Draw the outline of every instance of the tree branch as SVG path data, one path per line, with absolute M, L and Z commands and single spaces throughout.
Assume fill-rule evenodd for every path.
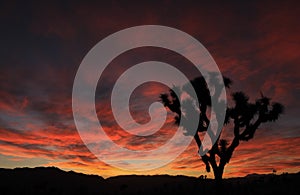
M 238 145 L 239 145 L 240 135 L 239 130 L 240 132 L 240 127 L 239 122 L 237 118 L 235 118 L 234 121 L 234 138 L 230 145 L 226 151 L 224 155 L 224 158 L 221 159 L 225 161 L 222 163 L 226 163 L 224 165 L 229 162 L 232 156 L 233 152 Z
M 250 124 L 241 134 L 240 136 L 240 140 L 247 141 L 253 138 L 256 131 L 261 123 L 261 121 L 260 117 L 253 123 L 255 124 Z
M 206 154 L 202 156 L 201 155 L 200 157 L 206 166 L 206 171 L 209 172 L 210 172 L 209 158 Z M 195 133 L 194 138 L 197 144 L 199 152 L 198 150 L 198 153 L 200 155 L 200 151 L 202 143 L 198 134 L 198 132 L 196 132 L 196 135 Z

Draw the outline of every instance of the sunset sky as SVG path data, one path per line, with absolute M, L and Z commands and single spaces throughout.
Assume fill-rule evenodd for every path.
M 108 35 L 123 29 L 139 25 L 163 25 L 179 29 L 193 36 L 205 46 L 215 60 L 222 74 L 233 80 L 233 86 L 227 93 L 241 90 L 248 94 L 252 102 L 260 96 L 260 92 L 285 106 L 285 113 L 278 121 L 261 126 L 253 139 L 248 142 L 242 142 L 235 152 L 230 162 L 226 167 L 224 177 L 244 176 L 253 173 L 271 173 L 274 168 L 280 173 L 300 171 L 300 49 L 300 7 L 298 1 L 236 3 L 225 4 L 213 3 L 175 3 L 169 0 L 146 3 L 128 3 L 121 1 L 112 1 L 108 3 L 86 3 L 82 4 L 66 1 L 59 3 L 18 3 L 13 1 L 0 3 L 1 38 L 0 67 L 0 168 L 48 166 L 56 166 L 62 169 L 91 174 L 97 174 L 106 177 L 128 174 L 162 174 L 195 176 L 206 175 L 213 177 L 212 173 L 206 173 L 205 168 L 197 153 L 197 144 L 193 141 L 185 151 L 172 162 L 160 168 L 145 172 L 127 171 L 112 167 L 98 160 L 87 148 L 81 139 L 75 125 L 72 112 L 72 87 L 77 70 L 82 60 L 90 49 Z M 133 150 L 147 150 L 156 148 L 171 138 L 177 128 L 173 123 L 171 114 L 164 125 L 155 135 L 138 139 L 124 131 L 117 125 L 111 112 L 109 99 L 114 83 L 124 71 L 135 64 L 151 60 L 163 61 L 172 65 L 183 71 L 191 78 L 198 76 L 193 70 L 192 65 L 183 57 L 169 50 L 156 48 L 139 48 L 124 53 L 113 60 L 101 76 L 96 93 L 96 106 L 98 117 L 105 127 L 105 131 L 115 143 Z M 132 116 L 137 122 L 144 123 L 149 121 L 148 108 L 151 103 L 158 100 L 159 94 L 168 90 L 165 86 L 157 83 L 150 83 L 139 86 L 134 92 L 131 99 Z

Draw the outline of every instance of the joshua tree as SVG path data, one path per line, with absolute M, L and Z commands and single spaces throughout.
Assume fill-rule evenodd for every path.
M 206 167 L 206 171 L 208 172 L 212 169 L 214 174 L 215 180 L 220 181 L 223 175 L 225 165 L 230 161 L 234 151 L 240 143 L 242 141 L 248 141 L 254 137 L 256 131 L 262 123 L 271 122 L 276 121 L 283 112 L 284 107 L 281 103 L 271 102 L 271 98 L 265 97 L 261 92 L 261 97 L 254 102 L 249 102 L 249 98 L 242 92 L 235 92 L 231 94 L 233 105 L 227 107 L 224 121 L 218 120 L 222 117 L 216 113 L 217 122 L 223 127 L 220 136 L 225 126 L 227 126 L 226 129 L 232 129 L 234 135 L 232 140 L 230 141 L 216 137 L 217 140 L 206 154 L 200 156 Z M 222 90 L 222 86 L 216 76 L 212 72 L 210 80 L 213 84 L 215 89 L 213 95 L 211 95 L 205 80 L 203 77 L 196 78 L 190 81 L 191 85 L 194 87 L 197 97 L 193 97 L 185 85 L 182 87 L 175 86 L 167 93 L 161 94 L 160 98 L 164 105 L 166 107 L 175 114 L 175 124 L 180 126 L 180 120 L 194 120 L 189 118 L 189 112 L 198 113 L 199 119 L 199 124 L 196 133 L 191 133 L 193 130 L 188 127 L 182 127 L 186 130 L 185 135 L 189 136 L 193 136 L 198 146 L 199 154 L 201 154 L 202 147 L 201 146 L 202 143 L 200 137 L 201 132 L 209 132 L 209 123 L 210 125 L 209 111 L 211 107 L 211 101 L 214 97 L 220 105 L 225 103 L 220 100 L 218 100 Z M 189 100 L 185 100 L 181 105 L 176 93 L 181 94 L 184 92 L 190 95 Z M 226 88 L 230 88 L 232 81 L 224 76 L 223 80 Z M 196 109 L 193 103 L 193 98 L 197 98 L 198 99 L 199 109 Z M 209 134 L 212 138 L 213 134 Z

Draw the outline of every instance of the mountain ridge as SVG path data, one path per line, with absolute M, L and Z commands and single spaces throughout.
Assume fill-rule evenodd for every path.
M 218 194 L 214 180 L 210 179 L 204 179 L 193 177 L 180 175 L 176 176 L 164 175 L 125 175 L 110 177 L 105 179 L 98 175 L 89 175 L 72 171 L 65 171 L 55 167 L 40 167 L 30 168 L 27 167 L 23 168 L 16 168 L 12 169 L 0 168 L 0 186 L 1 194 L 108 194 L 173 194 Z M 300 194 L 300 191 L 297 186 L 300 180 L 300 172 L 297 173 L 276 175 L 274 174 L 262 175 L 252 174 L 248 176 L 240 178 L 228 178 L 223 181 L 224 187 L 222 195 L 227 194 L 272 194 L 276 193 L 293 194 Z

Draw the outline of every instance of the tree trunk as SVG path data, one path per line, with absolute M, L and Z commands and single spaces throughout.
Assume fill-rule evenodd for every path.
M 224 166 L 221 165 L 212 171 L 214 171 L 214 176 L 216 181 L 222 181 L 223 178 Z
M 217 166 L 215 169 L 213 169 L 215 181 L 215 189 L 217 194 L 224 194 L 223 178 L 224 166 L 222 165 Z

